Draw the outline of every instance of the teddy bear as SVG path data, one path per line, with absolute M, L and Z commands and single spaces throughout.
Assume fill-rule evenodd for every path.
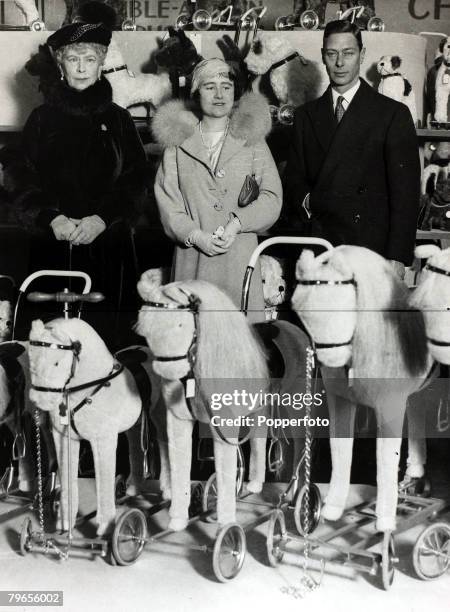
M 267 255 L 260 256 L 261 274 L 263 286 L 263 291 L 265 306 L 265 312 L 266 320 L 275 320 L 279 317 L 278 307 L 286 302 L 286 283 L 283 260 Z
M 378 87 L 378 92 L 386 96 L 403 103 L 409 108 L 411 115 L 416 126 L 418 122 L 416 102 L 414 92 L 410 83 L 402 74 L 399 69 L 403 60 L 398 56 L 384 55 L 379 60 L 377 64 L 377 70 L 381 77 Z

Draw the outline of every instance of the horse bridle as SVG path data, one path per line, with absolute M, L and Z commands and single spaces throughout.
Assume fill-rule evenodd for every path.
M 28 343 L 32 346 L 48 348 L 55 350 L 68 350 L 72 352 L 72 360 L 70 373 L 63 387 L 48 387 L 31 384 L 32 389 L 39 392 L 60 393 L 64 394 L 64 401 L 59 405 L 60 416 L 66 416 L 67 412 L 67 400 L 69 395 L 76 392 L 93 387 L 95 387 L 91 393 L 77 404 L 70 412 L 70 424 L 77 435 L 80 435 L 75 425 L 73 417 L 84 405 L 92 403 L 92 397 L 100 391 L 104 387 L 110 386 L 110 381 L 123 372 L 124 368 L 119 362 L 114 363 L 111 372 L 104 377 L 71 387 L 68 386 L 75 374 L 77 364 L 81 350 L 81 342 L 75 341 L 68 345 L 42 341 L 32 340 Z
M 188 297 L 188 304 L 179 304 L 172 302 L 159 302 L 147 300 L 143 301 L 143 305 L 153 308 L 180 311 L 187 311 L 192 313 L 194 317 L 194 332 L 189 346 L 185 354 L 169 356 L 154 355 L 154 361 L 159 362 L 164 362 L 179 361 L 187 359 L 189 364 L 189 372 L 186 378 L 193 377 L 193 371 L 196 360 L 197 353 L 198 331 L 198 319 L 199 307 L 201 302 L 199 297 L 180 288 L 180 290 Z
M 450 272 L 442 268 L 435 266 L 431 264 L 427 263 L 424 269 L 428 270 L 431 272 L 446 276 L 450 278 Z M 442 341 L 427 337 L 428 342 L 433 345 L 439 347 L 450 347 L 450 342 Z
M 351 279 L 333 280 L 317 279 L 299 280 L 298 283 L 299 285 L 308 286 L 324 286 L 335 285 L 339 286 L 348 285 L 352 285 L 357 286 L 356 280 L 353 278 L 349 278 Z M 347 341 L 339 343 L 320 343 L 316 342 L 311 338 L 314 349 L 324 349 L 337 348 L 350 345 L 353 341 L 353 337 Z

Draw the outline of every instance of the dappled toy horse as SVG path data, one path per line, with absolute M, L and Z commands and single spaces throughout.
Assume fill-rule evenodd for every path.
M 39 320 L 33 322 L 28 349 L 32 387 L 30 397 L 41 409 L 50 412 L 60 473 L 61 489 L 61 515 L 58 519 L 57 527 L 67 530 L 69 523 L 68 494 L 67 432 L 71 437 L 70 475 L 72 494 L 72 507 L 71 526 L 75 521 L 78 505 L 77 475 L 80 439 L 88 439 L 92 448 L 96 477 L 98 535 L 105 535 L 113 526 L 115 515 L 114 490 L 116 452 L 118 433 L 129 430 L 139 418 L 143 405 L 136 380 L 129 368 L 124 368 L 110 353 L 102 340 L 89 324 L 77 318 L 69 319 L 57 319 L 45 325 Z M 170 486 L 167 477 L 167 445 L 163 443 L 163 423 L 156 418 L 158 410 L 154 410 L 160 395 L 160 382 L 153 372 L 148 357 L 148 349 L 141 349 L 145 354 L 141 363 L 151 384 L 150 410 L 159 434 L 161 462 L 161 487 L 165 498 L 170 497 Z M 67 431 L 60 419 L 66 414 L 66 400 L 70 405 Z
M 426 258 L 427 262 L 421 273 L 418 286 L 412 295 L 411 304 L 423 311 L 426 327 L 428 346 L 430 353 L 438 362 L 448 365 L 450 364 L 450 248 L 442 250 L 437 245 L 422 245 L 416 248 L 416 257 Z
M 297 264 L 296 273 L 298 284 L 292 300 L 293 306 L 314 341 L 318 359 L 323 364 L 322 375 L 327 393 L 330 416 L 330 441 L 332 461 L 332 477 L 323 512 L 324 518 L 338 520 L 343 513 L 349 490 L 355 410 L 357 404 L 364 404 L 375 409 L 377 424 L 377 481 L 376 526 L 379 531 L 394 531 L 397 497 L 397 474 L 403 423 L 408 397 L 422 386 L 432 366 L 432 359 L 427 350 L 423 315 L 409 306 L 407 288 L 398 278 L 387 261 L 377 254 L 363 247 L 343 246 L 315 257 L 311 251 L 304 251 Z
M 266 391 L 269 387 L 269 364 L 266 360 L 266 349 L 262 347 L 247 319 L 223 292 L 213 285 L 203 281 L 178 282 L 160 287 L 157 273 L 148 270 L 142 277 L 137 288 L 145 303 L 139 313 L 137 332 L 145 337 L 154 356 L 153 366 L 156 373 L 163 377 L 163 393 L 167 408 L 167 422 L 172 491 L 169 528 L 176 530 L 182 529 L 187 525 L 188 515 L 192 436 L 193 422 L 197 420 L 210 424 L 212 415 L 208 399 L 208 384 L 218 391 L 223 386 L 241 387 Z M 211 428 L 213 439 L 218 491 L 217 509 L 218 523 L 223 525 L 236 521 L 236 448 L 238 428 L 228 427 L 222 431 L 220 426 Z M 307 337 L 297 327 L 285 322 L 274 322 L 273 326 L 263 323 L 261 327 L 266 335 L 267 346 L 273 341 L 285 358 L 285 371 L 279 374 L 282 387 L 287 392 L 298 387 L 298 379 L 304 377 Z M 260 492 L 265 478 L 266 427 L 262 426 L 252 433 L 248 492 Z M 232 417 L 254 415 L 246 407 L 235 402 L 228 413 L 223 409 L 214 414 Z M 197 393 L 194 402 L 186 401 L 194 379 Z M 267 406 L 258 405 L 258 416 L 267 411 Z M 187 377 L 185 388 L 181 381 Z

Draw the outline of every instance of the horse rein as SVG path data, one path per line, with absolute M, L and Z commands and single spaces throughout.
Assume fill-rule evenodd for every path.
M 435 273 L 445 276 L 450 277 L 450 272 L 442 268 L 435 266 L 431 264 L 427 263 L 424 268 L 429 271 Z M 433 345 L 439 347 L 450 347 L 450 342 L 436 340 L 432 338 L 427 337 L 428 342 Z
M 335 285 L 339 286 L 344 285 L 354 285 L 356 289 L 357 285 L 355 278 L 349 278 L 351 279 L 335 280 L 316 279 L 300 280 L 298 282 L 299 285 L 308 286 L 324 286 Z M 337 348 L 350 345 L 354 339 L 352 338 L 348 341 L 343 342 L 339 343 L 322 343 L 316 342 L 311 338 L 312 343 L 315 351 L 317 349 L 321 350 L 322 349 Z
M 32 389 L 39 392 L 63 393 L 65 401 L 60 406 L 60 416 L 66 416 L 67 406 L 67 399 L 70 394 L 93 387 L 96 387 L 91 393 L 77 404 L 70 412 L 70 423 L 75 433 L 81 437 L 75 425 L 73 417 L 84 405 L 92 403 L 92 397 L 100 391 L 104 387 L 110 386 L 110 381 L 123 372 L 124 368 L 120 363 L 115 362 L 110 373 L 104 377 L 97 379 L 72 387 L 67 386 L 75 374 L 76 366 L 81 350 L 81 343 L 77 341 L 73 342 L 69 345 L 32 340 L 28 343 L 32 346 L 48 348 L 55 350 L 59 349 L 72 351 L 72 362 L 69 376 L 63 387 L 52 387 L 40 386 L 32 384 Z

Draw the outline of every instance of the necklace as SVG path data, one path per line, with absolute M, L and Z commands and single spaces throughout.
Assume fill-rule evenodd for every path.
M 224 141 L 228 131 L 229 123 L 228 119 L 226 126 L 218 140 L 214 143 L 210 145 L 205 141 L 204 133 L 202 127 L 202 122 L 200 121 L 199 125 L 199 129 L 202 142 L 204 146 L 208 151 L 209 154 L 212 154 Z M 221 132 L 216 132 L 219 133 Z

